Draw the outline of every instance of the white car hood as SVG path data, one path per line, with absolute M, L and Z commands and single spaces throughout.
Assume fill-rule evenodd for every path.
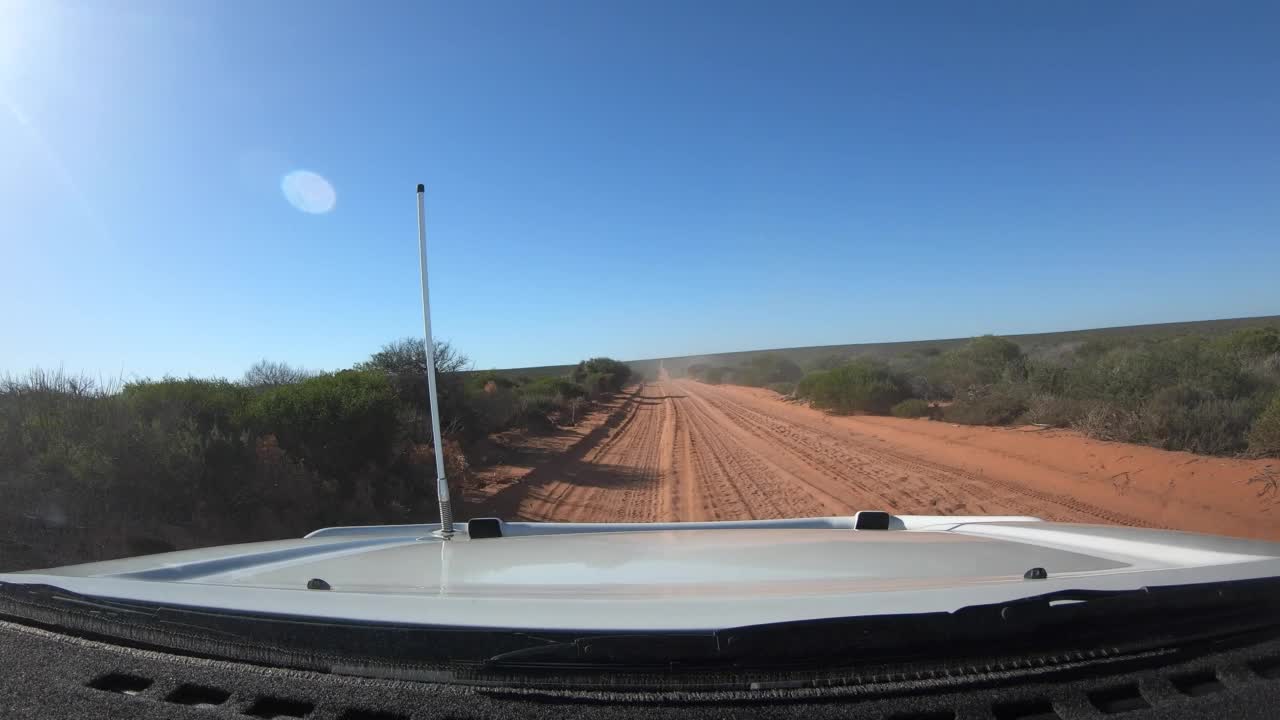
M 471 539 L 464 530 L 447 542 L 430 534 L 436 525 L 327 529 L 301 539 L 226 546 L 20 573 L 0 574 L 0 582 L 50 585 L 91 596 L 237 611 L 440 626 L 582 630 L 701 630 L 834 617 L 944 611 L 1067 589 L 1125 589 L 1280 576 L 1280 544 L 1192 534 L 1121 527 L 1043 523 L 1030 518 L 895 517 L 892 530 L 853 530 L 852 518 L 818 518 L 767 522 L 630 525 L 505 524 L 503 538 Z M 1031 568 L 1044 568 L 1046 580 L 1023 577 Z M 306 589 L 312 579 L 323 579 L 329 590 Z

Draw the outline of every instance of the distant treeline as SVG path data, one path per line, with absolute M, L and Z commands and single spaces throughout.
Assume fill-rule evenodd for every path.
M 958 423 L 992 425 L 1027 423 L 1078 429 L 1093 437 L 1206 454 L 1280 455 L 1280 328 L 1264 324 L 1216 336 L 1130 337 L 1114 335 L 1037 347 L 1029 351 L 1007 337 L 983 336 L 951 348 L 921 347 L 887 360 L 836 355 L 818 358 L 807 369 L 781 354 L 757 354 L 738 367 L 694 363 L 687 368 L 689 376 L 707 383 L 730 383 L 768 387 L 833 412 L 927 416 Z
M 438 513 L 430 480 L 434 475 L 425 375 L 426 355 L 421 340 L 407 339 L 389 344 L 350 370 L 316 374 L 281 363 L 259 362 L 240 380 L 165 377 L 106 389 L 82 378 L 40 371 L 0 380 L 0 570 L 79 562 L 183 547 L 297 536 L 329 524 L 429 522 Z M 546 429 L 575 420 L 597 399 L 634 380 L 629 366 L 606 357 L 584 360 L 561 377 L 511 378 L 468 370 L 468 359 L 444 342 L 437 344 L 436 364 L 448 474 L 459 498 L 466 473 L 466 447 L 493 432 L 521 427 Z

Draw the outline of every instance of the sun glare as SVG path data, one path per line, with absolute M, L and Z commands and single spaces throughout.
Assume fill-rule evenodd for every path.
M 280 184 L 285 197 L 298 210 L 313 214 L 324 214 L 332 210 L 336 202 L 336 193 L 333 187 L 323 176 L 309 170 L 295 170 L 285 175 Z

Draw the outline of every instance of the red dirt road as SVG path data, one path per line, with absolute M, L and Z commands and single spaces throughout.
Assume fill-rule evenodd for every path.
M 958 426 L 949 423 L 876 417 L 835 417 L 782 400 L 771 391 L 682 381 L 651 383 L 614 402 L 582 423 L 580 428 L 540 442 L 541 457 L 527 464 L 485 471 L 470 503 L 471 516 L 491 514 L 511 519 L 559 521 L 650 521 L 750 519 L 848 514 L 861 509 L 881 509 L 900 514 L 1018 514 L 1063 521 L 1147 526 L 1280 540 L 1280 492 L 1264 480 L 1280 476 L 1280 462 L 1213 458 L 1088 439 L 1072 431 Z

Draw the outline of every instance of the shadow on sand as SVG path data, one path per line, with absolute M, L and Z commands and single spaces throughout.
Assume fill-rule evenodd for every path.
M 646 477 L 634 468 L 588 462 L 583 459 L 631 415 L 631 406 L 657 404 L 645 402 L 634 393 L 603 423 L 588 433 L 570 449 L 564 452 L 548 449 L 526 449 L 521 452 L 522 458 L 536 466 L 523 478 L 502 489 L 484 501 L 466 509 L 472 517 L 499 517 L 506 520 L 516 520 L 521 505 L 525 500 L 545 497 L 545 488 L 559 480 L 582 486 L 618 488 L 644 481 Z

